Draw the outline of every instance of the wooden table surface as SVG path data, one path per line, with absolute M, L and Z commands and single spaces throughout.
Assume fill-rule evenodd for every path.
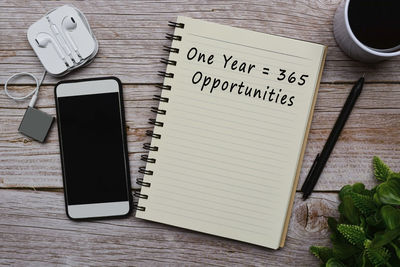
M 46 143 L 40 144 L 18 133 L 17 129 L 28 102 L 14 102 L 0 91 L 0 264 L 31 265 L 48 265 L 63 264 L 79 266 L 90 265 L 223 265 L 318 266 L 318 262 L 308 251 L 311 244 L 328 244 L 327 216 L 337 216 L 337 191 L 345 184 L 363 181 L 369 188 L 374 185 L 371 163 L 373 155 L 378 155 L 395 170 L 400 171 L 400 57 L 376 65 L 368 66 L 349 59 L 336 45 L 332 31 L 333 15 L 340 0 L 256 1 L 192 1 L 174 0 L 152 1 L 30 1 L 0 0 L 0 82 L 2 87 L 7 77 L 17 72 L 28 71 L 40 77 L 43 69 L 26 40 L 27 28 L 48 11 L 67 3 L 73 4 L 85 13 L 99 42 L 100 51 L 92 64 L 61 79 L 67 79 L 115 75 L 123 81 L 131 175 L 133 180 L 138 177 L 137 170 L 143 142 L 150 140 L 144 134 L 150 128 L 146 121 L 155 115 L 148 110 L 157 103 L 151 96 L 160 91 L 153 85 L 162 81 L 156 72 L 165 68 L 158 60 L 168 54 L 161 49 L 170 42 L 164 39 L 164 35 L 173 31 L 166 23 L 170 20 L 174 21 L 179 14 L 248 29 L 321 43 L 329 46 L 326 63 L 301 173 L 300 187 L 315 156 L 321 149 L 354 82 L 365 72 L 367 82 L 359 99 L 330 158 L 312 197 L 304 203 L 297 192 L 285 248 L 277 251 L 134 218 L 80 222 L 71 221 L 65 215 L 57 131 L 56 126 L 52 128 Z M 54 85 L 59 79 L 47 76 L 36 107 L 55 116 L 53 92 Z M 20 79 L 15 89 L 22 93 L 33 89 L 32 80 Z

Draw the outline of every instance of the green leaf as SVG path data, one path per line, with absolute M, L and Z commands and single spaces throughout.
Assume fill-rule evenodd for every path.
M 334 257 L 340 260 L 343 260 L 347 259 L 357 253 L 358 249 L 354 246 L 350 244 L 342 242 L 333 242 L 333 253 Z
M 365 190 L 365 185 L 362 183 L 356 183 L 352 185 L 352 191 L 356 193 L 360 193 L 360 194 L 364 192 Z
M 328 223 L 329 228 L 332 232 L 336 232 L 337 231 L 337 227 L 338 223 L 335 218 L 331 217 L 328 217 L 327 221 Z
M 354 205 L 358 208 L 361 213 L 368 216 L 369 215 L 375 213 L 377 210 L 377 208 L 374 201 L 373 200 L 372 196 L 363 195 L 361 194 L 352 192 L 350 195 L 353 200 Z
M 339 210 L 341 216 L 342 215 L 344 214 L 344 207 L 343 203 L 340 203 L 338 207 L 338 212 Z M 340 222 L 340 219 L 339 220 Z
M 368 225 L 379 228 L 385 228 L 386 226 L 383 221 L 381 216 L 380 211 L 373 214 L 371 215 L 366 218 L 366 221 Z
M 377 206 L 381 206 L 382 204 L 382 202 L 381 202 L 379 197 L 377 193 L 376 192 L 373 196 L 373 199 L 375 203 Z
M 384 232 L 376 232 L 370 246 L 373 247 L 381 247 L 389 243 L 400 235 L 400 227 L 392 230 L 388 230 Z
M 362 227 L 356 225 L 340 224 L 337 228 L 340 233 L 344 236 L 349 243 L 358 247 L 363 247 L 366 237 L 365 233 Z
M 400 173 L 398 173 L 392 172 L 389 176 L 388 180 L 389 179 L 400 179 Z
M 358 225 L 360 222 L 360 215 L 357 209 L 354 204 L 354 202 L 351 196 L 349 194 L 343 196 L 343 203 L 342 201 L 343 208 L 343 214 L 350 223 L 353 224 Z
M 354 184 L 353 184 L 352 188 L 352 192 L 368 196 L 373 196 L 373 192 L 371 190 L 365 189 L 365 185 L 362 183 L 356 183 Z
M 325 267 L 346 267 L 342 262 L 334 258 L 331 258 L 326 262 Z
M 400 259 L 400 249 L 394 242 L 390 242 L 390 245 L 394 248 L 397 258 Z
M 350 185 L 346 185 L 343 187 L 342 188 L 339 193 L 339 196 L 340 200 L 344 201 L 343 200 L 344 196 L 350 194 L 348 193 L 352 192 L 352 186 Z
M 364 216 L 360 216 L 360 221 L 361 221 L 359 225 L 361 227 L 364 229 L 368 228 L 367 227 L 367 224 Z
M 394 172 L 381 160 L 377 157 L 374 157 L 373 162 L 375 179 L 383 181 L 370 190 L 366 189 L 364 184 L 358 183 L 343 186 L 339 193 L 339 197 L 341 201 L 338 207 L 340 214 L 338 221 L 333 218 L 328 218 L 328 225 L 331 232 L 330 238 L 332 244 L 332 248 L 324 247 L 311 247 L 310 249 L 313 254 L 320 258 L 324 266 L 332 267 L 333 266 L 353 266 L 362 267 L 385 266 L 400 266 L 400 172 Z
M 388 262 L 391 256 L 390 252 L 384 247 L 371 247 L 371 242 L 370 240 L 366 240 L 364 246 L 365 246 L 365 250 L 369 260 L 376 266 L 386 265 Z
M 357 258 L 357 265 L 355 266 L 367 267 L 371 266 L 371 264 L 367 257 L 365 250 L 364 250 L 362 254 Z
M 340 234 L 337 229 L 338 222 L 332 217 L 328 217 L 328 220 L 327 220 L 329 228 L 331 232 L 330 238 L 332 242 L 341 241 L 339 240 L 343 238 Z
M 386 181 L 392 172 L 390 169 L 379 157 L 375 156 L 374 155 L 373 162 L 374 172 L 375 178 L 381 181 Z
M 392 230 L 397 228 L 400 227 L 400 210 L 393 207 L 389 205 L 386 205 L 381 208 L 381 215 L 384 222 L 388 229 Z
M 386 204 L 396 205 L 400 205 L 400 179 L 390 179 L 385 182 L 379 185 L 377 188 L 376 194 L 375 194 L 381 203 Z
M 329 259 L 333 257 L 333 251 L 331 248 L 319 246 L 311 246 L 310 249 L 311 253 L 312 253 L 319 259 L 324 263 L 326 263 Z

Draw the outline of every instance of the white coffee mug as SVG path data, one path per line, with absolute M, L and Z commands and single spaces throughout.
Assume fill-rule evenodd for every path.
M 369 47 L 360 42 L 353 33 L 350 26 L 348 15 L 349 4 L 351 0 L 343 0 L 337 9 L 334 18 L 333 31 L 334 29 L 334 35 L 337 43 L 344 53 L 345 53 L 350 57 L 356 60 L 363 62 L 369 63 L 378 62 L 396 56 L 400 55 L 400 45 L 395 48 L 387 49 L 386 50 L 376 49 Z

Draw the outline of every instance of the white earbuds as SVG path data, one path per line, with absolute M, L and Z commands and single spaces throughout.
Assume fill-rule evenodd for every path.
M 51 42 L 54 48 L 57 52 L 60 58 L 64 61 L 67 66 L 69 66 L 68 62 L 65 57 L 66 57 L 65 53 L 61 49 L 58 42 L 60 42 L 60 44 L 70 58 L 75 64 L 75 58 L 71 55 L 70 46 L 75 52 L 81 61 L 82 57 L 78 49 L 69 32 L 75 30 L 77 26 L 75 19 L 71 16 L 65 16 L 62 21 L 62 31 L 64 38 L 60 35 L 56 25 L 51 21 L 49 17 L 47 17 L 52 33 L 57 37 L 57 41 L 50 35 L 46 33 L 39 33 L 35 39 L 38 45 L 43 48 L 47 47 L 48 43 Z M 66 38 L 67 42 L 63 39 Z
M 41 32 L 36 36 L 35 40 L 39 47 L 44 48 L 46 48 L 49 43 L 51 43 L 54 48 L 59 56 L 64 62 L 68 67 L 68 64 L 65 58 L 65 56 L 58 45 L 52 37 L 47 33 Z
M 69 43 L 78 56 L 81 58 L 81 56 L 75 43 L 69 33 L 69 32 L 74 30 L 77 26 L 77 24 L 74 18 L 70 16 L 67 16 L 63 19 L 62 24 L 62 29 L 64 34 L 68 40 Z
M 40 61 L 48 73 L 55 76 L 61 76 L 90 62 L 94 58 L 98 51 L 98 43 L 85 16 L 81 11 L 74 7 L 69 5 L 64 5 L 49 12 L 30 26 L 27 32 L 27 36 L 29 43 L 35 52 Z
M 53 34 L 56 38 L 56 41 L 58 41 L 58 44 L 62 47 L 64 51 L 74 63 L 75 61 L 72 55 L 71 56 L 71 51 L 64 38 L 60 33 L 57 26 L 53 23 L 49 16 L 48 16 L 46 17 L 50 25 L 50 28 Z

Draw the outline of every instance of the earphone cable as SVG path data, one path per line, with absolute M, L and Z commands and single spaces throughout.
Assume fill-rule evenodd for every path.
M 6 81 L 4 85 L 4 90 L 6 95 L 10 98 L 16 101 L 21 101 L 26 99 L 32 96 L 32 98 L 30 101 L 29 106 L 33 108 L 36 102 L 39 90 L 39 89 L 45 78 L 47 71 L 44 71 L 40 80 L 37 79 L 32 73 L 24 72 L 17 73 L 9 77 Z M 30 76 L 36 83 L 36 88 L 24 96 L 15 96 L 11 94 L 8 90 L 8 85 L 10 81 L 17 78 L 23 76 Z

